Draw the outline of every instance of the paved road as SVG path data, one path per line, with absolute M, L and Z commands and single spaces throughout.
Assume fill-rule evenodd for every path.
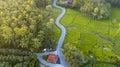
M 57 0 L 54 0 L 53 5 L 53 6 L 62 10 L 62 12 L 57 18 L 55 22 L 57 26 L 61 29 L 61 35 L 58 42 L 56 49 L 56 51 L 51 53 L 55 53 L 56 54 L 57 53 L 60 60 L 61 66 L 60 64 L 56 64 L 50 63 L 46 61 L 43 59 L 42 60 L 42 55 L 45 54 L 43 55 L 50 54 L 50 52 L 45 53 L 38 53 L 37 56 L 40 62 L 45 65 L 51 67 L 68 67 L 67 63 L 66 62 L 63 54 L 61 50 L 62 45 L 65 38 L 66 32 L 66 30 L 63 25 L 60 24 L 60 21 L 61 19 L 64 15 L 66 11 L 65 8 L 64 8 L 60 6 L 56 5 Z
M 50 63 L 43 59 L 41 54 L 37 53 L 37 57 L 40 62 L 44 65 L 51 67 L 55 66 L 54 65 L 53 63 Z
M 58 42 L 58 44 L 56 48 L 58 50 L 56 50 L 58 54 L 60 61 L 60 62 L 64 67 L 68 67 L 67 62 L 66 64 L 65 59 L 63 53 L 62 54 L 61 49 L 64 39 L 65 39 L 66 31 L 65 27 L 62 25 L 60 23 L 61 18 L 63 17 L 66 11 L 65 8 L 64 8 L 60 6 L 56 5 L 57 0 L 54 0 L 53 6 L 62 10 L 62 13 L 57 17 L 56 22 L 55 22 L 58 27 L 60 28 L 62 33 L 61 34 L 60 38 Z

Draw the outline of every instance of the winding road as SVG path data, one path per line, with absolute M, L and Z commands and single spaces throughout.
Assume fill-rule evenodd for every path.
M 56 48 L 56 50 L 58 54 L 60 61 L 60 62 L 64 67 L 68 67 L 66 61 L 65 63 L 65 59 L 63 53 L 62 54 L 61 49 L 64 39 L 65 39 L 66 31 L 65 27 L 62 25 L 60 23 L 61 18 L 63 17 L 66 11 L 65 8 L 61 7 L 62 6 L 57 6 L 56 4 L 57 0 L 54 0 L 53 6 L 62 10 L 62 12 L 57 18 L 55 24 L 56 22 L 56 25 L 60 28 L 62 33 L 61 34 L 60 38 L 58 42 L 58 44 Z
M 66 64 L 65 58 L 61 50 L 63 42 L 64 42 L 65 36 L 66 34 L 66 30 L 64 26 L 60 24 L 60 21 L 61 19 L 64 15 L 66 11 L 65 8 L 64 8 L 60 6 L 56 5 L 57 0 L 54 0 L 53 5 L 53 6 L 62 10 L 61 14 L 58 16 L 55 22 L 58 27 L 59 27 L 61 31 L 61 35 L 58 42 L 56 49 L 56 51 L 55 52 L 51 52 L 57 54 L 59 58 L 60 62 L 60 64 L 56 64 L 51 63 L 48 62 L 43 59 L 42 58 L 43 53 L 37 53 L 38 60 L 43 64 L 50 67 L 55 67 L 55 64 L 56 66 L 57 67 L 68 67 L 67 62 Z M 45 54 L 52 54 L 49 52 L 43 54 L 47 55 Z M 61 65 L 62 66 L 60 66 L 60 65 Z

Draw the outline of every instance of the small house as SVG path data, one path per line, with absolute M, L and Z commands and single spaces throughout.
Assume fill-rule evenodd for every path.
M 49 54 L 48 57 L 47 61 L 53 63 L 57 63 L 58 57 L 58 55 L 53 54 Z

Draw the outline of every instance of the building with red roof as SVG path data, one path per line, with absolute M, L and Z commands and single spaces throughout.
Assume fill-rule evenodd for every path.
M 53 63 L 57 63 L 58 57 L 58 55 L 53 54 L 49 54 L 48 57 L 47 61 Z

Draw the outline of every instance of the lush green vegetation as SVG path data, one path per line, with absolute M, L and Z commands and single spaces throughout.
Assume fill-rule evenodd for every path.
M 65 45 L 68 44 L 74 46 L 78 49 L 79 49 L 79 51 L 83 53 L 87 60 L 84 61 L 91 61 L 91 56 L 93 56 L 96 62 L 97 61 L 102 61 L 118 63 L 119 61 L 119 57 L 120 55 L 119 50 L 118 48 L 120 47 L 119 43 L 120 45 L 119 38 L 120 38 L 119 31 L 120 26 L 119 25 L 120 20 L 119 16 L 120 17 L 119 13 L 120 9 L 118 8 L 112 8 L 111 15 L 110 13 L 110 18 L 105 20 L 95 20 L 89 17 L 83 15 L 83 14 L 76 10 L 71 9 L 67 9 L 67 11 L 65 15 L 61 21 L 63 25 L 67 28 L 67 35 L 65 41 Z M 73 60 L 72 59 L 74 60 L 74 58 L 71 59 L 71 60 L 67 61 L 71 63 L 70 67 L 71 66 L 75 63 L 77 62 L 75 61 L 71 61 Z M 69 59 L 72 57 L 69 56 L 70 52 L 68 52 L 69 50 L 68 51 L 64 53 L 66 53 L 66 58 L 70 58 Z M 69 47 L 74 50 L 74 47 Z M 79 56 L 79 59 L 81 59 L 81 56 Z M 66 48 L 70 48 L 68 47 L 63 47 Z M 83 62 L 78 61 L 81 63 Z M 71 53 L 73 53 L 72 50 Z M 72 55 L 75 57 L 74 55 L 76 54 Z M 72 62 L 73 64 L 71 64 Z
M 116 7 L 120 7 L 120 0 L 72 0 L 74 1 L 70 4 L 66 3 L 66 0 L 61 0 L 63 1 L 59 0 L 61 1 L 57 4 L 61 4 L 61 6 L 63 6 L 77 9 L 78 10 L 83 14 L 89 16 L 93 17 L 95 19 L 99 19 L 97 20 L 101 19 L 105 19 L 110 17 L 109 16 L 111 11 L 111 6 L 114 7 L 112 6 Z
M 79 7 L 77 6 L 81 7 L 79 8 L 82 13 L 86 15 L 91 16 L 96 19 L 104 19 L 109 17 L 110 10 L 110 6 L 111 7 L 109 3 L 108 3 L 104 0 L 73 0 L 73 6 L 75 7 Z
M 85 67 L 117 67 L 120 61 L 119 45 L 120 43 L 119 38 L 120 38 L 119 34 L 120 26 L 120 17 L 119 13 L 120 9 L 114 7 L 119 7 L 119 0 L 73 0 L 73 2 L 72 4 L 64 2 L 66 1 L 64 0 L 61 1 L 57 3 L 62 6 L 67 8 L 67 11 L 65 15 L 61 21 L 63 25 L 67 28 L 67 34 L 64 45 L 64 50 L 63 50 L 66 57 L 66 59 L 71 67 L 81 67 L 81 66 L 83 63 Z M 95 20 L 97 19 L 104 19 L 102 20 Z M 112 9 L 111 7 L 112 4 Z M 88 17 L 89 16 L 91 17 Z M 101 62 L 103 63 L 100 63 Z
M 98 67 L 115 66 L 111 64 L 119 64 L 120 62 L 120 48 L 119 50 L 120 44 L 120 34 L 119 36 L 120 30 L 120 13 L 119 15 L 120 9 L 118 8 L 114 8 L 120 6 L 120 1 L 118 0 L 73 0 L 72 4 L 65 5 L 71 7 L 75 9 L 71 9 L 67 8 L 66 7 L 67 11 L 65 15 L 61 20 L 62 24 L 66 27 L 67 31 L 67 33 L 63 48 L 63 51 L 65 55 L 67 61 L 70 67 L 81 67 L 84 63 L 85 67 L 95 67 L 100 66 Z M 60 36 L 60 31 L 54 23 L 54 19 L 61 13 L 60 9 L 53 8 L 50 4 L 53 2 L 50 0 L 1 0 L 0 3 L 0 67 L 39 67 L 38 61 L 34 53 L 39 52 L 41 52 L 43 48 L 55 48 L 57 44 L 58 40 Z M 110 66 L 109 64 L 104 64 L 103 62 L 108 63 L 106 62 L 110 62 Z M 96 19 L 103 19 L 101 20 L 94 20 Z M 46 59 L 47 56 L 43 57 Z M 61 0 L 64 1 L 66 0 Z M 98 63 L 101 62 L 100 64 Z
M 120 0 L 105 0 L 108 2 L 113 6 L 116 7 L 120 7 Z
M 43 48 L 50 48 L 53 43 L 52 35 L 53 31 L 53 24 L 55 16 L 55 14 L 53 14 L 54 8 L 52 8 L 50 0 L 14 0 L 0 0 L 0 67 L 39 67 L 39 65 L 37 65 L 37 59 L 34 53 L 39 52 L 41 52 Z
M 75 47 L 77 46 L 72 45 L 69 43 L 68 43 L 64 45 L 64 51 L 63 49 L 64 53 L 64 54 L 66 58 L 67 63 L 68 61 L 69 67 L 80 67 L 85 63 L 88 61 L 86 60 L 84 55 L 81 51 L 80 52 L 78 48 Z

